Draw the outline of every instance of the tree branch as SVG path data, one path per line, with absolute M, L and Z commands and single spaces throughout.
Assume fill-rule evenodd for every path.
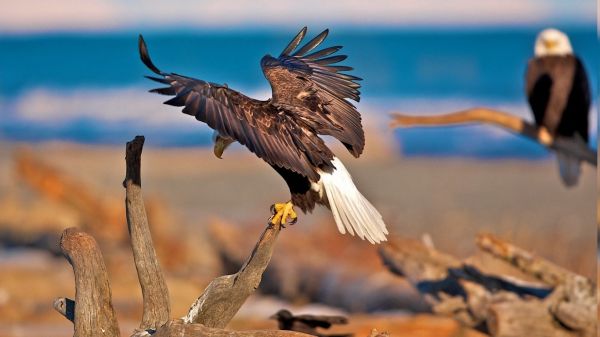
M 247 261 L 236 274 L 222 276 L 215 279 L 209 284 L 203 293 L 194 303 L 191 307 L 188 313 L 184 318 L 184 323 L 200 323 L 208 327 L 221 328 L 225 327 L 237 312 L 245 301 L 259 286 L 263 273 L 267 267 L 271 258 L 276 240 L 281 229 L 279 226 L 273 226 L 269 225 L 264 231 Z
M 408 115 L 397 113 L 392 114 L 393 119 L 389 126 L 394 127 L 429 126 L 459 125 L 464 124 L 480 123 L 498 126 L 531 139 L 550 149 L 569 153 L 597 167 L 597 155 L 596 151 L 590 148 L 581 140 L 576 140 L 559 137 L 555 138 L 545 128 L 536 126 L 516 116 L 503 112 L 486 108 L 474 108 L 446 114 L 422 116 Z
M 511 301 L 497 303 L 489 308 L 489 318 L 486 325 L 489 331 L 492 336 L 513 337 L 520 337 L 524 336 L 533 337 L 578 337 L 582 335 L 578 332 L 560 328 L 553 316 L 548 313 L 547 305 L 542 301 L 538 300 L 522 301 L 515 300 Z
M 168 321 L 170 317 L 170 304 L 168 290 L 153 244 L 141 190 L 141 157 L 144 141 L 144 136 L 136 136 L 134 140 L 127 143 L 126 150 L 126 176 L 123 184 L 126 189 L 126 213 L 134 259 L 143 297 L 143 315 L 140 330 L 156 329 Z
M 76 289 L 75 303 L 66 299 L 58 299 L 55 303 L 55 308 L 62 314 L 74 322 L 74 337 L 85 337 L 100 336 L 115 337 L 119 336 L 118 324 L 111 300 L 111 291 L 106 268 L 99 248 L 93 237 L 75 228 L 68 228 L 63 233 L 60 244 L 62 251 L 74 270 Z M 74 307 L 72 316 L 69 309 Z

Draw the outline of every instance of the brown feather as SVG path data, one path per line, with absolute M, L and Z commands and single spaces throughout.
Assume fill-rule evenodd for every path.
M 588 140 L 590 97 L 589 85 L 586 73 L 580 60 L 571 54 L 564 56 L 551 56 L 535 57 L 529 61 L 526 76 L 526 93 L 537 124 L 545 127 L 554 135 L 571 137 L 577 132 L 584 140 Z

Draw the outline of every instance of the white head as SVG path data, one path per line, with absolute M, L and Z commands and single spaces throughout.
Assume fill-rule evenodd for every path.
M 568 37 L 566 34 L 556 29 L 548 28 L 539 33 L 536 39 L 534 52 L 536 56 L 561 55 L 566 55 L 573 54 L 573 50 Z

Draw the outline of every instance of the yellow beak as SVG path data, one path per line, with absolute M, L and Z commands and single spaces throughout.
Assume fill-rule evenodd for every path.
M 229 138 L 225 138 L 220 136 L 217 136 L 215 140 L 213 151 L 214 153 L 217 158 L 222 159 L 222 155 L 226 148 L 232 143 L 233 143 L 233 140 Z
M 543 43 L 546 48 L 550 50 L 555 48 L 557 46 L 558 42 L 554 40 L 544 40 Z

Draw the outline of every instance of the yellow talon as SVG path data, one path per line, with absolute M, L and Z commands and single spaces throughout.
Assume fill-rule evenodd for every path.
M 294 206 L 291 201 L 284 203 L 277 203 L 271 206 L 271 211 L 273 214 L 269 222 L 273 225 L 279 225 L 284 226 L 288 224 L 292 226 L 297 220 L 297 215 L 293 208 Z M 289 224 L 288 219 L 290 219 Z
M 275 211 L 275 212 L 279 212 L 285 208 L 286 204 L 287 203 L 277 203 L 273 205 L 273 207 Z

